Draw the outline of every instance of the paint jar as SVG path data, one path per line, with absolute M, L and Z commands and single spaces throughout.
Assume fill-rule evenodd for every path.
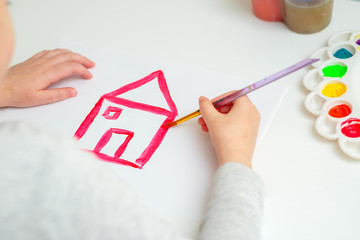
M 256 17 L 263 20 L 268 21 L 281 21 L 281 19 L 280 0 L 252 0 L 252 5 L 253 11 Z
M 283 22 L 287 25 L 288 28 L 295 32 L 303 34 L 308 34 L 317 32 L 323 29 L 329 25 L 332 16 L 333 0 L 281 0 L 281 13 Z

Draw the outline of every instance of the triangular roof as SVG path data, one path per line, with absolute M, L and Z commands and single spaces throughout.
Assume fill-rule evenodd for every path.
M 102 98 L 115 103 L 127 106 L 131 108 L 152 112 L 152 113 L 170 116 L 172 115 L 177 116 L 177 109 L 170 95 L 167 85 L 166 80 L 162 71 L 158 70 L 159 71 L 154 72 L 147 76 L 141 79 L 126 85 L 112 92 L 106 94 L 102 96 Z M 123 94 L 132 91 L 152 81 L 155 81 L 157 78 L 158 85 L 164 99 L 168 105 L 168 109 L 163 108 L 165 107 L 156 106 L 120 97 Z

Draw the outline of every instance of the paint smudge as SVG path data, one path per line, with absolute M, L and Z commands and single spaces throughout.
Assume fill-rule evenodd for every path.
M 331 84 L 327 84 L 322 91 L 322 94 L 327 97 L 334 98 L 339 97 L 345 93 L 347 89 L 346 85 L 342 83 L 329 83 Z
M 356 42 L 357 45 L 360 45 L 360 40 L 359 38 Z
M 347 66 L 337 65 L 331 65 L 322 69 L 323 75 L 325 77 L 338 77 L 340 78 L 344 76 L 347 71 Z
M 346 49 L 344 48 L 339 49 L 338 52 L 337 50 L 333 56 L 340 59 L 345 59 L 349 58 L 353 56 L 353 54 Z
M 341 124 L 341 132 L 346 136 L 351 138 L 355 138 L 360 137 L 360 119 L 355 118 L 351 118 L 345 121 Z
M 348 105 L 344 104 L 340 104 L 333 107 L 329 110 L 329 115 L 335 118 L 342 118 L 347 116 L 351 113 L 351 109 Z

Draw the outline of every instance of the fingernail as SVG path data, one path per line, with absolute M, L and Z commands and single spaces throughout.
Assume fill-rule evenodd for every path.
M 89 59 L 90 63 L 90 64 L 89 68 L 91 68 L 95 66 L 95 62 Z
M 91 79 L 93 76 L 89 71 L 84 78 L 87 79 Z
M 75 97 L 77 95 L 77 91 L 75 89 L 71 89 L 70 92 L 70 97 Z

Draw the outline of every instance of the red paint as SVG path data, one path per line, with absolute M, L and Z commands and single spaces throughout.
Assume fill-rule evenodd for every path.
M 102 160 L 110 162 L 138 168 L 142 168 L 149 160 L 161 143 L 169 128 L 165 124 L 173 121 L 177 115 L 177 108 L 170 95 L 163 72 L 159 70 L 151 74 L 144 78 L 124 86 L 114 91 L 102 96 L 91 111 L 86 117 L 76 132 L 74 136 L 78 139 L 82 138 L 86 133 L 93 122 L 98 116 L 101 108 L 105 100 L 115 104 L 142 111 L 146 111 L 154 114 L 166 116 L 166 118 L 148 145 L 136 160 L 135 163 L 124 159 L 119 158 L 125 150 L 128 144 L 134 136 L 134 132 L 125 129 L 111 128 L 105 132 L 93 150 L 87 150 L 94 153 Z M 129 100 L 118 97 L 122 94 L 135 89 L 153 80 L 157 79 L 159 87 L 163 96 L 165 99 L 170 110 L 150 105 Z M 126 139 L 117 150 L 113 157 L 100 152 L 109 141 L 112 135 L 113 134 L 122 134 L 127 135 Z M 122 108 L 116 107 L 108 107 L 102 115 L 106 119 L 114 121 L 119 118 Z
M 330 109 L 329 111 L 329 115 L 336 118 L 342 118 L 347 116 L 351 113 L 351 109 L 348 105 L 344 104 L 340 104 L 342 105 L 337 105 Z
M 341 132 L 346 136 L 351 138 L 355 138 L 360 137 L 360 119 L 355 118 L 351 118 L 345 121 L 341 124 Z
M 114 155 L 114 157 L 119 158 L 121 155 L 125 150 L 127 145 L 134 135 L 134 133 L 133 132 L 121 129 L 110 128 L 105 134 L 104 134 L 95 147 L 93 151 L 96 153 L 99 153 L 102 149 L 109 141 L 113 133 L 127 135 L 125 142 L 118 148 Z
M 119 119 L 118 118 L 120 115 L 122 111 L 122 109 L 120 108 L 108 106 L 108 107 L 103 114 L 103 117 L 110 120 L 110 119 L 113 120 Z

